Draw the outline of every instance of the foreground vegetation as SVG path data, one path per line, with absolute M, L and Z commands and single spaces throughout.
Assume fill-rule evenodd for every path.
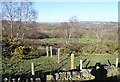
M 26 74 L 30 73 L 31 75 L 31 63 L 33 62 L 35 65 L 35 71 L 51 71 L 58 70 L 56 71 L 63 70 L 69 70 L 70 68 L 70 56 L 65 55 L 67 56 L 65 56 L 61 55 L 60 60 L 60 64 L 57 63 L 57 56 L 49 57 L 43 56 L 39 58 L 27 60 L 14 60 L 14 61 L 6 59 L 3 62 L 3 74 Z M 92 55 L 84 56 L 79 56 L 75 57 L 75 66 L 78 66 L 81 58 L 84 61 L 83 66 L 84 69 L 87 66 L 88 69 L 89 67 L 94 66 L 97 61 L 101 62 L 102 64 L 109 65 L 108 61 L 106 60 L 108 60 L 112 63 L 110 64 L 115 64 L 115 60 L 117 56 L 118 55 L 100 55 L 96 54 Z M 86 61 L 84 60 L 87 59 Z M 88 63 L 89 61 L 89 65 Z
M 3 52 L 2 58 L 3 57 L 2 63 L 3 69 L 3 74 L 26 74 L 30 73 L 31 75 L 31 63 L 34 62 L 35 66 L 35 71 L 51 71 L 58 70 L 56 71 L 63 70 L 69 70 L 70 68 L 70 54 L 74 53 L 75 55 L 75 66 L 78 66 L 80 62 L 80 59 L 84 60 L 83 61 L 83 68 L 90 68 L 95 65 L 95 63 L 99 61 L 100 62 L 105 65 L 109 65 L 108 60 L 112 63 L 110 64 L 115 64 L 115 60 L 118 54 L 119 47 L 118 49 L 117 43 L 116 43 L 112 41 L 104 41 L 96 42 L 96 40 L 87 38 L 78 38 L 69 39 L 74 42 L 69 42 L 64 44 L 64 42 L 62 43 L 65 39 L 54 38 L 48 39 L 43 39 L 47 41 L 46 43 L 45 41 L 44 49 L 45 49 L 45 47 L 52 43 L 51 40 L 54 40 L 57 46 L 58 45 L 58 44 L 60 45 L 58 48 L 54 48 L 57 47 L 54 45 L 53 44 L 53 49 L 58 50 L 56 49 L 61 48 L 60 53 L 60 64 L 57 63 L 57 50 L 55 53 L 53 57 L 46 57 L 46 52 L 42 49 L 38 49 L 39 53 L 37 52 L 36 54 L 35 51 L 34 46 L 26 45 L 20 38 L 20 40 L 15 38 L 13 39 L 8 38 L 10 37 L 4 36 L 3 39 L 3 46 L 2 44 L 3 50 L 2 48 Z M 73 41 L 79 41 L 78 40 L 82 42 L 82 41 L 86 43 L 77 43 Z M 44 43 L 44 42 L 39 42 L 36 40 L 35 40 L 36 42 L 34 43 Z M 42 51 L 43 53 L 44 51 L 44 57 L 43 55 Z M 58 41 L 61 41 L 60 44 Z M 12 50 L 12 54 L 11 52 Z

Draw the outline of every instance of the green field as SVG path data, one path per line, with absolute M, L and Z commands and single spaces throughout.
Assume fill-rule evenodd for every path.
M 87 59 L 83 64 L 83 68 L 85 68 L 89 60 L 90 62 L 87 67 L 93 66 L 97 63 L 95 62 L 100 62 L 102 64 L 110 65 L 109 64 L 107 60 L 108 60 L 112 63 L 110 64 L 115 64 L 116 59 L 117 55 L 101 55 L 95 54 L 95 55 L 81 56 L 75 57 L 75 66 L 79 65 L 80 61 L 81 60 L 85 61 L 83 60 Z M 63 62 L 60 64 L 64 63 L 68 63 L 62 68 L 65 69 L 70 69 L 70 57 L 62 57 L 64 58 L 61 57 L 61 61 Z M 65 59 L 67 60 L 63 61 L 62 60 L 63 60 Z M 65 58 L 69 58 L 67 59 Z
M 34 39 L 36 40 L 32 39 L 30 40 L 33 40 L 35 42 L 40 42 L 53 43 L 62 43 L 68 41 L 69 42 L 73 42 L 86 43 L 90 43 L 98 41 L 96 40 L 98 39 L 86 38 L 73 38 L 69 39 L 63 38 L 47 38 L 43 39 Z
M 40 53 L 36 53 L 38 54 L 38 57 L 34 57 L 34 59 L 29 59 L 31 58 L 25 59 L 21 59 L 17 58 L 13 60 L 8 58 L 9 59 L 5 58 L 3 60 L 3 74 L 22 74 L 31 73 L 31 63 L 33 62 L 35 65 L 35 71 L 47 71 L 47 70 L 51 71 L 58 70 L 56 71 L 63 70 L 70 70 L 70 55 L 67 55 L 67 53 L 71 53 L 71 52 L 75 54 L 75 67 L 79 65 L 81 59 L 82 61 L 83 59 L 83 67 L 84 69 L 85 67 L 88 68 L 94 66 L 96 62 L 99 62 L 106 65 L 109 65 L 108 60 L 112 63 L 110 64 L 115 64 L 115 62 L 117 55 L 116 56 L 117 52 L 115 54 L 114 52 L 117 48 L 115 43 L 109 42 L 111 40 L 105 41 L 105 40 L 103 41 L 108 42 L 109 45 L 105 44 L 101 45 L 103 43 L 99 43 L 98 46 L 98 51 L 95 52 L 94 50 L 94 46 L 86 46 L 81 49 L 80 46 L 82 45 L 79 43 L 89 43 L 91 44 L 97 42 L 97 39 L 89 38 L 73 38 L 69 39 L 61 38 L 47 38 L 45 39 L 27 39 L 25 40 L 29 42 L 31 41 L 33 43 L 32 41 L 38 45 L 36 46 L 41 46 L 40 44 L 44 43 L 48 43 L 46 45 L 50 44 L 51 43 L 60 43 L 61 49 L 62 47 L 64 51 L 61 50 L 60 58 L 60 62 L 58 65 L 57 60 L 57 55 L 53 55 L 53 57 L 48 57 L 44 56 L 46 52 L 45 53 L 45 48 L 44 51 L 44 55 Z M 76 42 L 79 44 L 75 45 L 73 43 L 72 47 L 70 44 L 69 46 L 67 45 L 61 46 L 61 44 L 66 42 L 66 41 L 75 43 Z M 22 51 L 18 53 L 20 54 L 20 56 L 22 52 L 22 56 L 23 55 Z M 94 54 L 89 51 L 94 51 Z M 42 52 L 43 50 L 39 50 L 39 52 Z M 83 53 L 87 53 L 88 54 L 83 54 Z M 106 51 L 110 51 L 109 53 Z M 37 55 L 35 54 L 34 54 L 32 55 Z M 5 49 L 7 50 L 6 47 Z M 86 61 L 84 61 L 85 60 L 86 58 Z M 85 50 L 82 50 L 83 49 Z
M 3 74 L 14 74 L 31 73 L 31 63 L 34 62 L 35 66 L 35 71 L 46 71 L 50 70 L 48 71 L 58 70 L 56 71 L 61 70 L 69 70 L 70 68 L 70 56 L 66 56 L 68 55 L 64 56 L 61 56 L 60 60 L 60 64 L 57 63 L 57 56 L 49 57 L 43 56 L 39 58 L 28 60 L 18 60 L 14 61 L 10 60 L 6 60 L 5 63 L 3 61 Z M 115 64 L 115 61 L 117 56 L 115 55 L 91 55 L 87 56 L 79 56 L 75 57 L 75 66 L 78 65 L 79 65 L 80 59 L 84 60 L 87 59 L 83 64 L 83 68 L 86 67 L 86 66 L 88 62 L 89 60 L 90 62 L 89 64 L 88 67 L 90 66 L 94 66 L 97 61 L 101 62 L 103 64 L 109 65 L 107 61 L 108 60 L 113 64 Z

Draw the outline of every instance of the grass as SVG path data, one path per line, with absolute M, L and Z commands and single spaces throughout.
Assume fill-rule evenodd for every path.
M 79 62 L 78 60 L 83 59 L 81 60 L 87 59 L 85 63 L 83 63 L 83 67 L 85 67 L 88 62 L 89 60 L 90 62 L 89 64 L 88 67 L 90 66 L 94 66 L 96 62 L 100 62 L 102 64 L 110 65 L 109 64 L 107 60 L 108 60 L 112 63 L 110 64 L 115 64 L 116 58 L 118 56 L 114 55 L 90 55 L 85 57 L 80 57 L 76 58 L 76 62 L 77 60 L 76 64 L 80 63 Z
M 45 39 L 35 39 L 34 42 L 40 42 L 53 43 L 63 43 L 64 42 L 65 43 L 67 41 L 72 42 L 85 43 L 90 43 L 98 41 L 96 39 L 88 38 L 73 38 L 69 39 L 63 38 L 47 38 Z M 32 39 L 31 38 L 31 40 L 32 40 Z
M 90 61 L 90 62 L 87 67 L 93 66 L 97 63 L 95 62 L 100 62 L 102 64 L 109 65 L 108 61 L 106 60 L 109 60 L 111 64 L 115 64 L 116 59 L 117 55 L 99 55 L 95 54 L 93 55 L 83 56 L 79 56 L 75 57 L 75 66 L 78 66 L 80 62 L 80 60 L 81 60 L 85 61 L 83 60 L 88 59 L 83 63 L 83 67 L 84 69 L 89 61 Z M 66 58 L 66 61 L 63 61 L 61 60 L 63 63 L 66 62 L 68 63 L 62 68 L 70 69 L 70 56 L 67 60 Z M 65 59 L 65 57 L 63 58 Z
M 17 59 L 16 61 L 8 60 L 4 61 L 3 64 L 4 64 L 3 67 L 4 71 L 3 69 L 3 74 L 18 74 L 27 73 L 31 73 L 31 63 L 34 62 L 35 66 L 35 71 L 39 71 L 44 70 L 44 71 L 49 70 L 69 70 L 70 68 L 70 56 L 66 55 L 61 55 L 60 60 L 60 64 L 57 63 L 57 55 L 52 56 L 54 57 L 49 57 L 43 56 L 39 58 L 26 60 L 20 60 L 20 61 L 19 63 Z M 117 56 L 115 55 L 111 55 L 99 54 L 101 55 L 97 54 L 87 54 L 89 55 L 80 56 L 76 56 L 75 59 L 75 66 L 78 66 L 80 62 L 81 58 L 84 62 L 85 59 L 87 59 L 83 64 L 83 68 L 86 67 L 87 64 L 89 65 L 87 67 L 94 66 L 97 61 L 101 62 L 103 64 L 109 65 L 107 60 L 108 60 L 113 64 L 115 64 L 115 61 Z M 39 42 L 54 43 L 59 43 L 59 42 L 61 43 L 66 42 L 67 39 L 63 38 L 48 38 L 44 39 L 30 39 L 33 40 L 36 44 L 36 42 L 41 43 Z M 97 41 L 96 39 L 88 38 L 72 38 L 68 40 L 70 41 L 68 42 L 73 42 L 88 43 L 96 42 Z M 88 64 L 89 60 L 91 62 Z M 77 55 L 76 53 L 75 55 Z
M 4 71 L 3 71 L 4 73 L 2 74 L 7 74 L 5 73 L 12 74 L 10 73 L 18 74 L 27 73 L 31 73 L 31 63 L 34 62 L 35 67 L 35 71 L 40 71 L 45 70 L 43 71 L 62 70 L 69 70 L 70 68 L 70 56 L 64 55 L 65 56 L 61 56 L 60 59 L 60 64 L 57 64 L 57 56 L 49 57 L 43 56 L 39 58 L 29 60 L 25 60 L 18 63 L 15 61 L 15 62 L 8 60 L 8 67 L 6 64 L 5 70 L 3 67 Z M 75 66 L 79 65 L 80 59 L 84 60 L 87 59 L 83 64 L 83 68 L 86 67 L 86 66 L 88 62 L 89 60 L 90 62 L 89 64 L 88 67 L 90 66 L 94 66 L 97 61 L 101 62 L 103 64 L 109 65 L 107 61 L 108 60 L 113 64 L 115 64 L 115 61 L 117 56 L 115 55 L 89 55 L 87 56 L 79 56 L 75 57 Z M 13 67 L 12 65 L 13 63 Z
M 90 41 L 90 43 L 98 41 L 96 39 L 88 38 L 72 38 L 68 41 L 72 42 L 76 42 L 85 43 L 89 43 Z

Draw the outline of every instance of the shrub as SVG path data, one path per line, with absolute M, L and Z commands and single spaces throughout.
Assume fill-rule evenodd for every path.
M 13 53 L 16 47 L 23 46 L 23 41 L 19 39 L 15 38 L 11 39 L 9 37 L 5 36 L 3 36 L 2 39 L 2 56 L 9 58 L 13 57 L 12 56 L 12 52 Z
M 96 46 L 94 45 L 90 45 L 92 46 L 86 46 L 82 48 L 84 49 L 82 49 L 84 53 L 88 53 L 91 54 L 95 52 Z
M 3 57 L 11 59 L 12 58 L 13 59 L 17 58 L 15 59 L 29 58 L 32 56 L 33 56 L 34 52 L 34 50 L 32 46 L 24 46 L 23 41 L 20 39 L 16 38 L 12 38 L 12 39 L 6 36 L 3 36 L 2 41 L 2 55 Z
M 42 49 L 38 49 L 35 51 L 35 55 L 38 57 L 42 56 L 46 56 L 46 52 L 44 48 L 44 50 Z
M 115 54 L 113 53 L 119 50 L 118 44 L 113 42 L 107 42 L 105 43 L 108 48 L 108 52 L 107 53 L 111 54 Z
M 96 53 L 102 54 L 106 54 L 107 50 L 108 52 L 108 47 L 106 45 L 102 44 L 97 44 L 99 45 L 95 45 L 97 46 L 95 52 Z
M 77 56 L 83 55 L 83 48 L 85 45 L 86 44 L 73 43 L 65 45 L 61 51 L 61 53 L 65 54 L 69 54 L 69 55 L 73 53 L 73 55 L 74 53 L 76 57 Z
M 30 58 L 33 56 L 34 52 L 34 50 L 32 46 L 20 46 L 16 48 L 13 54 L 12 59 L 17 59 Z
M 37 39 L 41 39 L 48 38 L 50 37 L 48 35 L 43 33 L 39 33 L 39 36 L 38 34 Z
M 66 45 L 62 48 L 61 53 L 66 54 L 72 54 L 74 46 L 73 48 L 73 46 L 68 44 L 69 45 Z

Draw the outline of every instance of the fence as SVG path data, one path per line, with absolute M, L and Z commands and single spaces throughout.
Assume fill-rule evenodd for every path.
M 65 79 L 70 80 L 72 80 L 72 77 L 76 76 L 76 78 L 77 76 L 79 81 L 81 77 L 84 76 L 86 75 L 84 74 L 88 74 L 89 76 L 90 71 L 86 69 L 87 70 L 84 70 L 82 64 L 83 66 L 83 62 L 86 60 L 79 60 L 79 62 L 78 69 L 75 65 L 75 59 L 74 54 L 71 54 L 70 59 L 70 69 L 66 70 L 59 71 L 55 72 L 56 71 L 50 71 L 49 73 L 47 72 L 36 75 L 34 67 L 34 62 L 31 63 L 31 74 L 25 75 L 27 74 L 15 76 L 16 75 L 3 75 L 2 80 L 2 82 L 36 82 L 34 81 L 39 82 L 45 82 L 47 80 L 59 80 L 57 79 L 62 80 L 67 80 Z M 48 57 L 50 57 L 48 56 L 53 57 L 52 47 L 51 45 L 49 49 L 48 45 L 46 48 L 46 56 Z M 61 57 L 60 52 L 60 48 L 58 48 L 57 53 L 58 51 L 57 56 L 57 63 L 59 64 L 61 62 L 60 59 L 60 55 Z M 115 68 L 118 68 L 118 58 L 116 58 L 116 61 Z M 49 52 L 50 49 L 50 53 Z M 85 71 L 82 71 L 83 70 Z

